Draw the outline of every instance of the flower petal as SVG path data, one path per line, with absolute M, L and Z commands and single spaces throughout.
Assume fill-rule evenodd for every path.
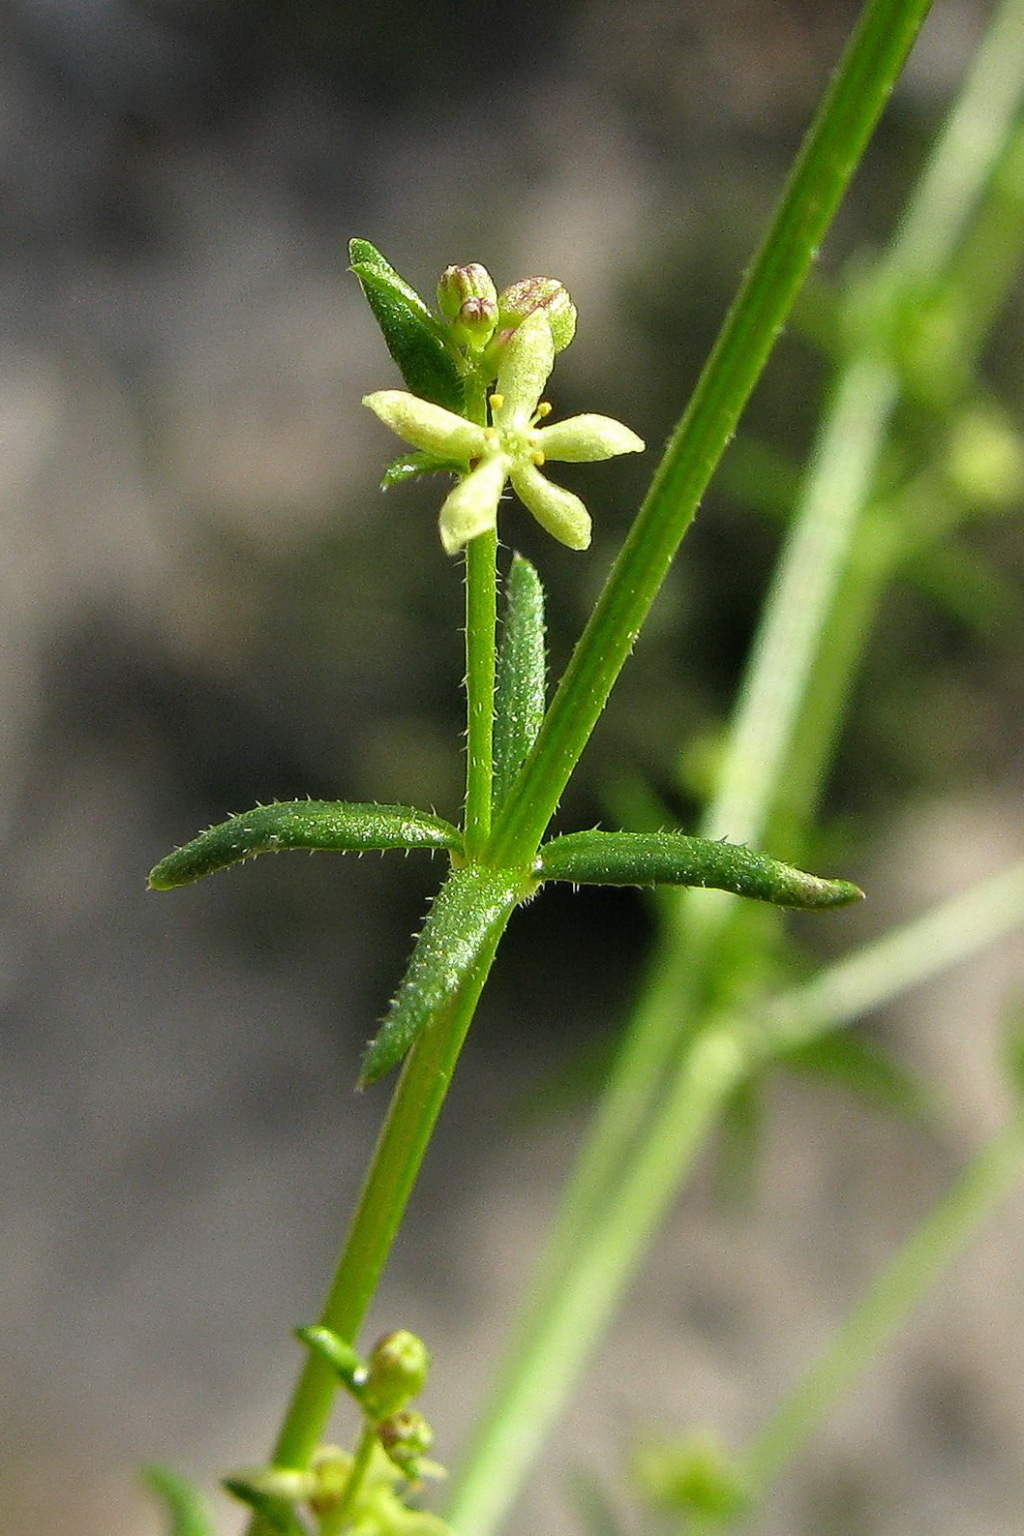
M 546 479 L 532 464 L 519 460 L 512 469 L 510 477 L 515 491 L 531 513 L 546 531 L 571 549 L 582 550 L 588 548 L 591 541 L 591 518 L 582 501 L 572 493 Z
M 549 322 L 542 310 L 537 310 L 526 317 L 512 334 L 504 349 L 498 372 L 497 391 L 504 402 L 495 415 L 496 423 L 504 429 L 528 427 L 554 364 L 555 349 Z
M 407 442 L 420 449 L 449 459 L 466 460 L 480 456 L 486 444 L 484 429 L 456 414 L 405 391 L 385 390 L 365 396 L 362 403 L 370 408 L 381 421 Z
M 536 445 L 547 459 L 565 462 L 592 462 L 631 452 L 643 451 L 645 444 L 634 432 L 619 421 L 600 415 L 588 414 L 575 416 L 540 429 L 535 436 Z
M 454 554 L 473 538 L 496 525 L 498 503 L 508 474 L 509 461 L 504 455 L 496 454 L 484 459 L 477 468 L 460 480 L 442 505 L 439 522 L 441 540 L 447 554 Z

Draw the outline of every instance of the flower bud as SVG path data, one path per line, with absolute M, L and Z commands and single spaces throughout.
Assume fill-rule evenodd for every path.
M 478 263 L 471 263 L 461 266 L 448 266 L 439 280 L 437 292 L 438 307 L 443 317 L 450 322 L 455 321 L 467 300 L 482 299 L 489 305 L 496 305 L 498 297 L 495 285 L 485 267 Z
M 415 1410 L 404 1410 L 382 1421 L 377 1427 L 378 1437 L 383 1448 L 390 1459 L 405 1475 L 414 1480 L 419 1477 L 419 1463 L 429 1450 L 433 1442 L 433 1433 L 425 1417 Z
M 429 1365 L 429 1354 L 422 1340 L 407 1330 L 397 1330 L 383 1336 L 376 1344 L 367 1361 L 366 1376 L 361 1385 L 360 1400 L 364 1411 L 370 1419 L 376 1421 L 390 1418 L 421 1390 L 425 1382 Z
M 453 339 L 473 352 L 482 352 L 489 342 L 497 325 L 498 309 L 496 301 L 483 296 L 476 296 L 465 300 L 452 322 L 451 328 Z
M 539 309 L 544 313 L 550 325 L 556 353 L 568 346 L 575 334 L 577 311 L 566 288 L 558 280 L 541 277 L 531 277 L 519 281 L 504 290 L 498 298 L 498 325 L 503 329 L 515 329 L 530 314 Z

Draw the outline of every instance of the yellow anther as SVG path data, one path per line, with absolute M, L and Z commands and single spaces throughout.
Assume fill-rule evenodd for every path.
M 500 410 L 504 404 L 504 396 L 499 393 L 494 393 L 489 396 L 489 405 L 493 411 Z
M 534 419 L 535 421 L 540 420 L 550 414 L 553 408 L 549 402 L 541 401 L 537 408 Z
M 531 458 L 534 465 L 539 468 L 545 463 L 545 454 L 540 449 L 532 451 Z

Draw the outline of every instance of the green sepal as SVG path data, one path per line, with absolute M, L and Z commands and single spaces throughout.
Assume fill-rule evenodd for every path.
M 168 1519 L 167 1536 L 215 1536 L 213 1518 L 205 1499 L 189 1481 L 173 1470 L 160 1466 L 151 1466 L 142 1470 L 142 1478 L 146 1486 L 161 1501 Z
M 366 1369 L 365 1364 L 352 1345 L 331 1330 L 321 1325 L 301 1326 L 294 1330 L 295 1337 L 313 1353 L 334 1369 L 347 1389 L 358 1396 Z
M 420 450 L 410 450 L 398 456 L 386 469 L 380 483 L 380 489 L 386 490 L 428 474 L 439 473 L 462 474 L 469 468 L 465 462 L 447 459 Z
M 353 852 L 420 849 L 460 851 L 462 834 L 444 819 L 403 806 L 307 800 L 264 805 L 215 825 L 161 860 L 150 873 L 149 884 L 153 890 L 168 890 L 197 880 L 220 869 L 264 853 L 296 849 Z
M 468 973 L 488 943 L 502 929 L 513 909 L 529 891 L 524 890 L 522 877 L 516 872 L 469 866 L 453 872 L 435 898 L 413 952 L 408 969 L 378 1033 L 365 1052 L 358 1087 L 363 1088 L 379 1079 L 401 1060 L 429 1021 L 442 1009 L 452 1005 Z
M 463 377 L 444 328 L 412 287 L 406 283 L 369 242 L 353 238 L 348 245 L 351 269 L 359 281 L 391 355 L 397 365 L 408 388 L 414 394 L 461 415 L 465 409 L 465 393 Z
M 852 882 L 819 878 L 742 846 L 675 833 L 619 833 L 594 831 L 569 834 L 552 840 L 541 849 L 535 869 L 540 881 L 555 879 L 581 884 L 645 885 L 667 884 L 717 889 L 787 907 L 813 909 L 840 906 L 863 898 L 863 892 Z
M 495 690 L 493 808 L 495 814 L 500 810 L 540 730 L 546 707 L 545 595 L 537 571 L 529 561 L 517 554 L 513 558 L 505 586 L 505 608 L 501 642 L 497 657 Z

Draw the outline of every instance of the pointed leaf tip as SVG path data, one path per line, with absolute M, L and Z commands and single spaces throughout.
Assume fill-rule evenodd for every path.
M 863 898 L 864 893 L 850 881 L 822 879 L 740 845 L 676 833 L 621 833 L 595 831 L 570 834 L 554 839 L 540 850 L 538 865 L 540 879 L 568 880 L 578 884 L 654 885 L 663 884 L 717 889 L 779 905 L 810 910 L 842 906 Z

